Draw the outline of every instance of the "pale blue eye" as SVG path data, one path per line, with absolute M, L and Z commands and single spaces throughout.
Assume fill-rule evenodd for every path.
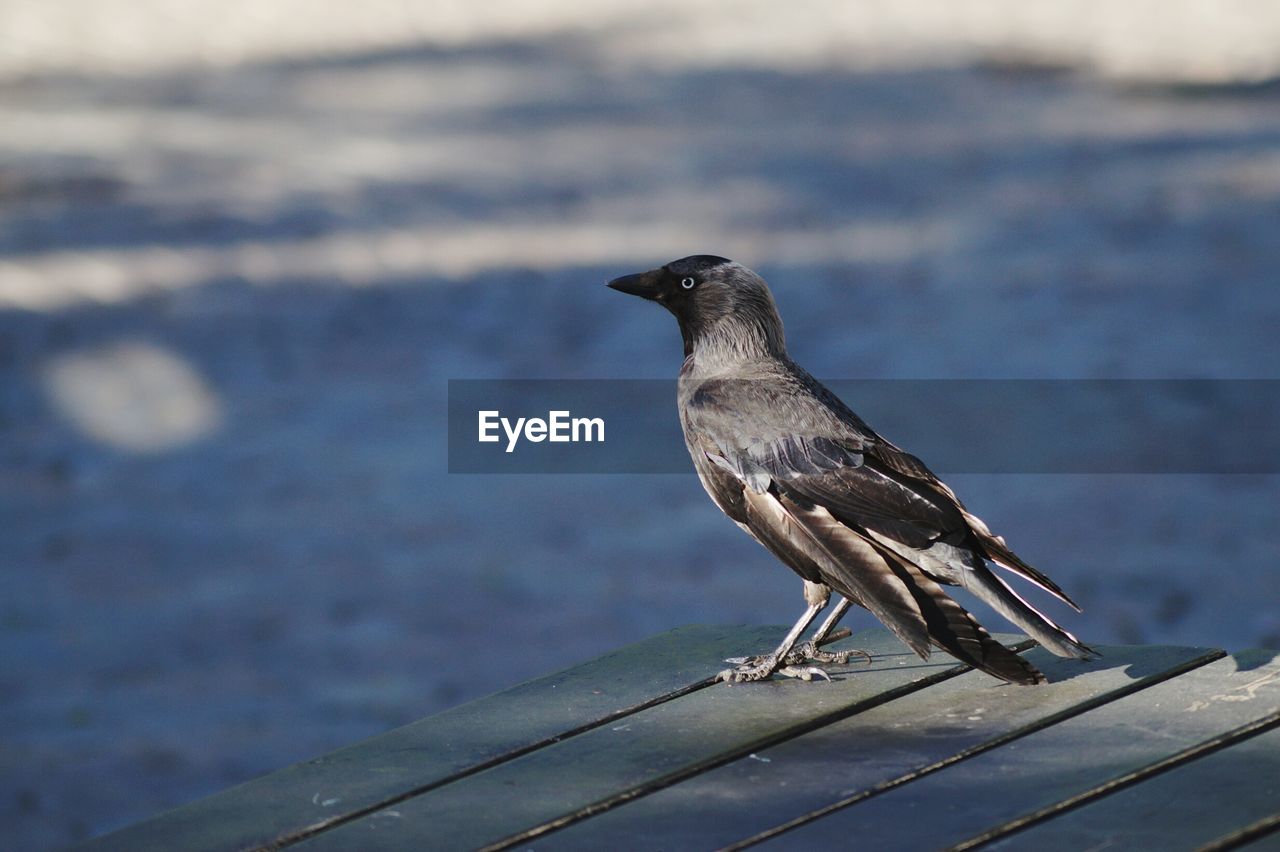
M 690 277 L 686 277 L 681 280 L 681 285 L 685 290 L 691 289 L 695 286 L 696 282 L 694 278 Z

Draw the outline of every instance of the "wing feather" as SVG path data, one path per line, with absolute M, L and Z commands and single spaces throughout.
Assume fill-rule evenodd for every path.
M 922 658 L 928 659 L 931 644 L 943 648 L 958 659 L 992 675 L 1015 683 L 1028 684 L 1044 682 L 1043 675 L 1031 664 L 993 639 L 979 623 L 918 567 L 840 522 L 822 506 L 798 501 L 788 494 L 786 483 L 766 494 L 747 497 L 749 506 L 765 501 L 775 521 L 802 530 L 821 551 L 814 558 L 826 584 L 869 609 Z
M 797 368 L 794 373 L 761 381 L 709 380 L 681 384 L 681 412 L 687 443 L 703 481 L 719 506 L 801 576 L 826 585 L 871 611 L 911 648 L 926 658 L 932 643 L 980 669 L 1016 683 L 1035 683 L 1044 679 L 1034 667 L 993 640 L 967 611 L 943 592 L 939 582 L 953 584 L 966 576 L 962 571 L 986 558 L 1079 609 L 1054 582 L 1015 555 L 921 460 L 880 437 L 819 384 Z M 1037 616 L 1074 643 L 1074 638 L 1029 607 L 1025 617 Z
M 819 578 L 808 578 L 829 585 L 845 597 L 869 610 L 915 652 L 927 659 L 930 648 L 930 638 L 926 622 L 911 591 L 866 541 L 838 522 L 820 506 L 803 507 L 771 490 L 761 493 L 745 489 L 749 529 L 767 546 L 791 565 L 798 554 L 819 571 Z

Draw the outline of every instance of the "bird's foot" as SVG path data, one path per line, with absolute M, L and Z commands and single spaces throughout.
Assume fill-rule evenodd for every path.
M 732 658 L 725 661 L 738 664 L 735 668 L 723 670 L 716 676 L 716 680 L 728 683 L 739 683 L 759 681 L 769 678 L 773 674 L 809 681 L 818 678 L 830 681 L 830 676 L 820 668 L 812 666 L 797 666 L 784 661 L 781 666 L 776 657 L 769 655 L 764 657 Z
M 788 665 L 798 665 L 805 662 L 813 662 L 823 664 L 834 664 L 843 665 L 848 663 L 852 657 L 857 656 L 862 657 L 867 665 L 871 665 L 872 657 L 868 652 L 860 649 L 854 649 L 835 651 L 826 651 L 814 646 L 813 641 L 807 641 L 792 650 L 784 659 L 784 663 Z
M 806 641 L 792 649 L 782 660 L 782 666 L 799 666 L 808 662 L 829 665 L 833 664 L 842 665 L 846 664 L 855 656 L 863 657 L 868 666 L 872 661 L 872 656 L 866 651 L 858 649 L 835 651 L 823 651 L 811 641 Z M 740 667 L 761 665 L 769 658 L 763 655 L 729 658 L 724 661 Z

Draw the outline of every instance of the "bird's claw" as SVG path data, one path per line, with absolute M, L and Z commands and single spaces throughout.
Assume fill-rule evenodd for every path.
M 789 677 L 793 677 L 805 681 L 811 681 L 817 678 L 823 679 L 829 682 L 832 680 L 829 674 L 822 669 L 814 666 L 796 667 L 787 665 L 777 670 L 777 674 Z
M 731 669 L 726 669 L 718 673 L 716 677 L 716 682 L 739 683 L 758 681 L 768 678 L 773 672 L 776 666 L 776 661 L 767 659 L 765 661 L 755 664 L 744 663 Z M 731 659 L 726 662 L 733 662 Z
M 717 682 L 737 683 L 764 680 L 774 673 L 807 681 L 817 678 L 831 681 L 830 675 L 824 670 L 815 666 L 804 666 L 806 662 L 845 665 L 854 655 L 863 657 L 868 665 L 873 661 L 869 652 L 858 649 L 826 652 L 820 647 L 850 636 L 852 631 L 843 627 L 829 633 L 816 644 L 812 639 L 795 647 L 779 660 L 775 654 L 728 658 L 724 661 L 736 667 L 721 671 L 716 677 Z
M 837 651 L 825 651 L 815 647 L 812 641 L 808 641 L 793 649 L 782 661 L 787 665 L 797 665 L 809 661 L 825 664 L 834 664 L 843 665 L 848 663 L 852 657 L 857 656 L 864 658 L 865 664 L 870 665 L 872 661 L 871 655 L 866 651 L 859 649 L 853 649 Z
M 780 667 L 775 659 L 768 657 L 762 658 L 735 658 L 725 662 L 743 661 L 734 668 L 721 671 L 716 677 L 716 682 L 737 683 L 752 682 L 766 679 L 773 674 L 795 678 L 805 681 L 811 681 L 817 678 L 831 681 L 829 674 L 822 669 L 812 666 L 796 666 L 787 664 Z
M 847 664 L 853 656 L 863 657 L 867 665 L 871 664 L 872 656 L 864 650 L 854 649 L 830 652 L 815 648 L 812 642 L 805 642 L 792 650 L 781 660 L 784 666 L 798 666 L 806 662 L 812 662 L 828 665 L 834 664 L 841 665 Z M 762 655 L 727 658 L 723 661 L 740 667 L 761 665 L 767 658 Z

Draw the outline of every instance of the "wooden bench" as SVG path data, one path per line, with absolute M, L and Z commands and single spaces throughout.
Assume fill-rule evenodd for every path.
M 85 848 L 130 850 L 225 850 L 246 848 L 332 850 L 516 848 L 609 850 L 734 848 L 746 844 L 803 849 L 1280 849 L 1280 652 L 1254 650 L 1230 655 L 1216 649 L 1143 646 L 1105 647 L 1096 662 L 1061 660 L 1013 636 L 1001 640 L 1024 650 L 1052 681 L 1043 687 L 1010 687 L 939 654 L 924 664 L 885 631 L 869 631 L 839 644 L 871 651 L 874 663 L 832 667 L 833 683 L 774 680 L 732 687 L 710 681 L 724 658 L 775 646 L 782 629 L 694 627 L 674 631 L 258 779 L 89 842 Z

